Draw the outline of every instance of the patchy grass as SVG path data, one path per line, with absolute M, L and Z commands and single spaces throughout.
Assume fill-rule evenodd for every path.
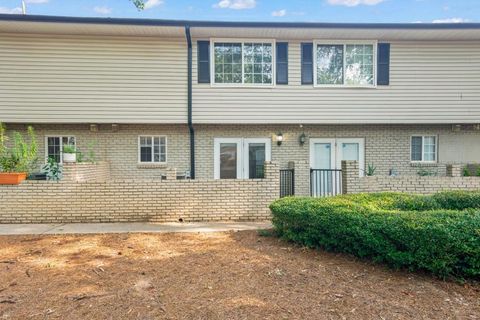
M 358 261 L 352 257 L 303 248 L 286 243 L 274 237 L 261 236 L 255 231 L 202 234 L 139 234 L 60 236 L 22 236 L 0 237 L 0 319 L 320 319 L 446 319 L 451 318 L 478 319 L 480 314 L 480 286 L 470 283 L 462 285 L 452 282 L 444 282 L 425 275 L 393 271 L 377 265 Z

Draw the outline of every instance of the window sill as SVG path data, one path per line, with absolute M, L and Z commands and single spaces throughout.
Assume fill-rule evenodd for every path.
M 162 168 L 166 168 L 168 167 L 167 163 L 138 163 L 137 166 L 138 169 L 153 169 Z

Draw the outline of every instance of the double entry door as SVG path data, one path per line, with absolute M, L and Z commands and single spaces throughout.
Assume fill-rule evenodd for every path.
M 264 178 L 264 161 L 271 161 L 271 140 L 263 138 L 214 138 L 214 179 L 245 179 Z
M 364 138 L 328 139 L 318 139 L 312 138 L 310 141 L 310 159 L 311 175 L 310 179 L 311 193 L 314 196 L 326 196 L 339 194 L 342 192 L 341 179 L 341 164 L 342 160 L 355 160 L 359 162 L 359 175 L 363 175 L 364 171 Z

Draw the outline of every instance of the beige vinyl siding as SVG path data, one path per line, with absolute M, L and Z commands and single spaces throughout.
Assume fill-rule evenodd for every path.
M 273 88 L 220 87 L 197 83 L 196 42 L 194 40 L 193 119 L 195 123 L 476 123 L 480 123 L 480 42 L 391 42 L 390 86 L 379 86 L 375 88 L 322 88 L 309 85 L 301 85 L 300 41 L 289 41 L 289 85 L 277 85 Z
M 52 123 L 187 123 L 187 49 L 185 40 L 180 38 L 126 37 L 5 34 L 0 34 L 0 121 L 7 122 Z

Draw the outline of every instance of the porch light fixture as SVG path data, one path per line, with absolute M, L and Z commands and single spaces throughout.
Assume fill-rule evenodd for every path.
M 93 132 L 98 132 L 98 125 L 96 124 L 90 124 L 90 131 Z
M 304 130 L 301 135 L 299 137 L 299 142 L 300 146 L 303 146 L 305 144 L 306 140 L 306 136 Z M 299 125 L 301 126 L 299 127 L 303 129 L 303 125 Z
M 306 141 L 306 137 L 305 133 L 302 133 L 299 137 L 299 142 L 300 146 L 303 146 L 304 145 Z
M 282 144 L 283 140 L 283 135 L 280 131 L 279 133 L 277 133 L 276 137 L 277 145 L 280 146 Z
M 118 132 L 119 130 L 119 125 L 117 124 L 112 124 L 112 132 Z

